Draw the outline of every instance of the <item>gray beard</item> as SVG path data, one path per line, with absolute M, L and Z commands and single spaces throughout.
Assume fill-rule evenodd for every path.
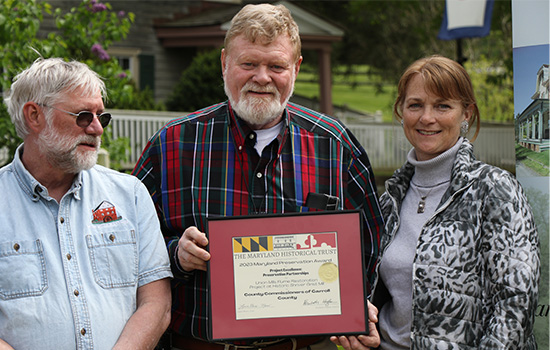
M 38 137 L 37 144 L 42 153 L 50 164 L 68 173 L 76 174 L 83 170 L 87 170 L 91 168 L 96 164 L 101 141 L 100 137 L 90 136 L 71 137 L 61 135 L 49 122 L 46 127 Z M 79 154 L 77 148 L 82 141 L 96 144 L 96 151 Z

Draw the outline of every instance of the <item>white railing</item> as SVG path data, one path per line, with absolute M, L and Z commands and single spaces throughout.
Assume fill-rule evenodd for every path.
M 129 169 L 133 168 L 139 158 L 149 139 L 157 131 L 165 125 L 169 121 L 182 115 L 181 113 L 168 112 L 148 111 L 116 110 L 109 110 L 113 117 L 110 126 L 114 139 L 121 137 L 128 137 L 130 146 L 127 151 L 128 161 L 125 167 Z
M 400 123 L 348 123 L 347 126 L 366 150 L 374 170 L 394 170 L 402 165 L 411 146 L 405 138 Z M 112 110 L 113 118 L 110 127 L 114 138 L 127 137 L 131 144 L 127 151 L 128 161 L 124 168 L 131 169 L 135 165 L 148 141 L 153 134 L 171 120 L 186 113 L 145 111 Z M 513 125 L 483 125 L 480 134 L 474 143 L 476 156 L 480 160 L 506 169 L 515 172 L 515 152 L 514 129 Z M 7 151 L 0 149 L 0 165 L 8 158 Z
M 480 133 L 474 143 L 474 151 L 478 159 L 489 164 L 495 165 L 515 173 L 516 160 L 515 147 L 515 129 L 513 124 L 502 125 L 496 124 L 481 125 Z
M 0 166 L 4 165 L 9 158 L 10 157 L 9 150 L 7 147 L 2 147 L 4 148 L 0 148 Z
M 367 151 L 370 160 L 374 169 L 395 169 L 403 164 L 410 149 L 412 147 L 404 135 L 401 125 L 396 123 L 392 124 L 385 123 L 381 124 L 372 123 L 374 124 L 349 124 L 348 127 Z M 474 151 L 476 158 L 487 163 L 492 164 L 511 171 L 515 171 L 515 152 L 514 129 L 514 125 L 494 125 L 488 124 L 481 126 L 480 133 L 474 143 Z M 473 137 L 473 130 L 469 136 Z
M 346 124 L 368 153 L 373 169 L 381 169 L 390 170 L 398 168 L 404 163 L 407 153 L 411 147 L 404 135 L 400 123 L 361 123 L 357 124 Z M 152 135 L 169 121 L 186 113 L 162 112 L 117 110 L 111 111 L 113 118 L 111 125 L 114 138 L 123 137 L 128 137 L 130 141 L 130 149 L 128 150 L 129 162 L 128 166 L 132 168 L 139 158 L 143 149 Z M 513 125 L 482 125 L 480 134 L 474 143 L 476 156 L 480 160 L 515 172 L 515 154 L 514 129 Z

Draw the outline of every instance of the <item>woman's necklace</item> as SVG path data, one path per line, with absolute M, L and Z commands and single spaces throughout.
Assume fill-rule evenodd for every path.
M 420 190 L 418 188 L 418 191 L 420 195 L 420 199 L 418 203 L 417 213 L 422 214 L 420 213 L 424 213 L 425 209 L 426 202 L 425 201 L 427 197 L 433 189 L 432 187 L 425 195 L 420 194 Z

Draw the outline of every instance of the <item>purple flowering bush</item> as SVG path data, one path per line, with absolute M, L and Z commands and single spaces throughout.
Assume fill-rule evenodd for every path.
M 100 60 L 104 61 L 108 61 L 111 59 L 110 58 L 109 54 L 105 51 L 101 45 L 102 44 L 95 43 L 97 44 L 92 45 L 91 50 L 93 54 L 97 56 Z
M 155 104 L 151 91 L 142 92 L 137 89 L 128 71 L 124 71 L 119 65 L 117 60 L 108 54 L 108 49 L 113 42 L 124 40 L 129 32 L 130 27 L 134 20 L 134 13 L 119 10 L 115 12 L 109 3 L 96 0 L 85 0 L 76 7 L 72 8 L 69 12 L 63 13 L 61 9 L 57 9 L 54 14 L 57 26 L 61 32 L 61 35 L 50 34 L 50 40 L 58 42 L 51 51 L 63 51 L 59 53 L 52 52 L 52 56 L 70 57 L 85 62 L 105 79 L 109 95 L 107 102 L 107 108 L 157 109 L 161 108 Z
M 9 0 L 1 0 L 0 13 L 0 68 L 0 82 L 2 90 L 9 89 L 14 76 L 39 57 L 59 57 L 69 60 L 76 60 L 86 63 L 104 79 L 108 93 L 106 108 L 161 109 L 155 104 L 151 91 L 138 91 L 128 72 L 122 69 L 117 60 L 110 56 L 107 51 L 111 44 L 125 39 L 134 20 L 134 13 L 122 11 L 113 11 L 111 5 L 97 0 L 84 0 L 68 11 L 53 8 L 47 1 Z M 0 140 L 0 147 L 8 147 L 12 156 L 20 140 L 17 136 L 4 104 L 0 104 L 0 135 L 5 135 Z M 37 36 L 42 21 L 45 15 L 53 17 L 58 31 L 49 33 L 46 38 Z M 110 150 L 112 162 L 116 162 L 117 155 L 123 155 L 124 152 L 112 151 L 125 140 L 109 140 L 109 128 L 105 134 L 104 145 Z
M 108 9 L 106 5 L 95 0 L 91 0 L 90 3 L 90 10 L 94 13 L 98 12 L 105 11 Z
M 103 3 L 97 0 L 85 0 L 76 7 L 73 7 L 69 12 L 65 13 L 60 9 L 55 10 L 54 15 L 56 24 L 62 35 L 51 33 L 49 37 L 52 41 L 57 41 L 59 45 L 57 50 L 67 51 L 63 53 L 78 59 L 96 59 L 97 63 L 105 62 L 111 59 L 106 51 L 113 42 L 124 40 L 129 32 L 131 24 L 134 20 L 134 14 L 125 12 L 121 11 L 117 12 L 113 11 L 110 3 Z

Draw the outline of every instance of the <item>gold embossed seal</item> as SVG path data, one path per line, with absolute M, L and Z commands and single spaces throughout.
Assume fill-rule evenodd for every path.
M 336 264 L 329 262 L 325 262 L 327 263 L 322 264 L 319 269 L 319 276 L 322 281 L 326 283 L 330 283 L 336 281 L 338 277 L 338 268 Z

